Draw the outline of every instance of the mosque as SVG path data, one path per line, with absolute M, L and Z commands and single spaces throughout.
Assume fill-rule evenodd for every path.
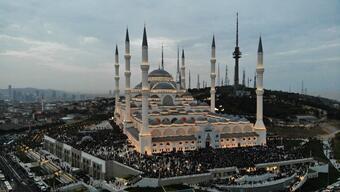
M 148 46 L 146 29 L 144 26 L 142 45 L 142 61 L 140 65 L 142 78 L 142 82 L 131 88 L 130 85 L 131 76 L 130 67 L 130 58 L 131 60 L 129 33 L 127 29 L 126 33 L 125 46 L 125 99 L 119 100 L 119 58 L 117 45 L 115 53 L 115 104 L 114 119 L 117 125 L 119 125 L 137 151 L 149 155 L 156 153 L 175 151 L 184 151 L 207 147 L 216 148 L 245 147 L 245 146 L 266 145 L 266 128 L 263 122 L 263 74 L 264 70 L 263 63 L 263 54 L 261 36 L 259 40 L 257 65 L 256 67 L 257 79 L 256 83 L 257 105 L 256 123 L 252 124 L 248 120 L 229 115 L 215 113 L 215 77 L 216 79 L 215 67 L 216 59 L 215 54 L 216 50 L 215 39 L 213 36 L 211 49 L 210 68 L 211 87 L 210 92 L 210 106 L 206 103 L 200 102 L 195 100 L 186 89 L 186 76 L 185 57 L 184 50 L 182 50 L 181 61 L 181 65 L 179 59 L 179 49 L 177 52 L 177 72 L 175 80 L 169 72 L 164 69 L 163 46 L 162 49 L 162 55 L 161 66 L 149 73 L 148 50 Z

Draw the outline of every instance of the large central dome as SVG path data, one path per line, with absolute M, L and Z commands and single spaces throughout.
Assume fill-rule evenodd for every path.
M 151 77 L 167 77 L 172 78 L 171 74 L 166 71 L 163 69 L 155 69 L 157 70 L 152 70 L 154 71 L 150 72 L 148 76 Z
M 176 84 L 173 80 L 173 78 L 170 73 L 164 70 L 159 68 L 150 72 L 148 75 L 148 81 L 149 85 L 152 90 L 159 89 L 168 89 L 175 90 L 176 88 Z M 139 83 L 135 88 L 135 89 L 139 89 L 142 87 L 142 83 Z

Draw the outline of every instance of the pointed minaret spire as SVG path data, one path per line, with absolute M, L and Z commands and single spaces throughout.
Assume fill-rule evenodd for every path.
M 161 61 L 161 69 L 164 70 L 164 59 L 163 46 L 163 42 L 162 44 L 162 49 L 161 58 L 162 56 Z
M 118 55 L 118 47 L 116 43 L 115 55 Z
M 215 38 L 213 34 L 212 47 L 215 48 Z
M 179 62 L 179 47 L 177 47 L 177 68 L 176 79 L 177 83 L 176 81 L 177 85 L 177 88 L 178 90 L 181 89 L 181 76 Z
M 177 73 L 179 73 L 179 47 L 177 47 Z
M 142 46 L 148 46 L 147 39 L 146 28 L 144 25 L 143 37 Z
M 261 36 L 259 38 L 258 53 L 263 53 L 262 43 Z
M 126 37 L 125 42 L 129 42 L 129 36 L 128 27 L 126 30 Z
M 185 72 L 185 60 L 184 49 L 182 49 L 182 56 L 181 60 L 182 58 L 181 69 L 181 87 L 182 89 L 186 89 L 186 85 Z
M 148 65 L 148 45 L 147 41 L 146 28 L 144 24 L 143 36 L 142 47 L 142 61 L 143 63 Z

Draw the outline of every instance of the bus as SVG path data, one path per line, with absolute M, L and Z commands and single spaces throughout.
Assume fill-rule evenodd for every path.
M 12 192 L 13 191 L 12 187 L 8 181 L 6 181 L 4 182 L 7 192 Z

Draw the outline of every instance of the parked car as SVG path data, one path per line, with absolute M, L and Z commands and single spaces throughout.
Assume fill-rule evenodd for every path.
M 35 176 L 30 172 L 28 172 L 28 176 L 29 178 L 33 178 Z

